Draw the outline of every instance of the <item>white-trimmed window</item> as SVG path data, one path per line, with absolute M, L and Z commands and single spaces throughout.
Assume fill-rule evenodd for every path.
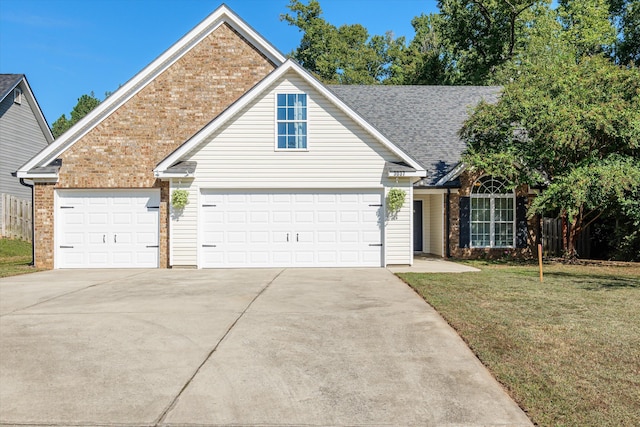
M 470 212 L 471 216 L 471 247 L 486 247 L 507 248 L 514 247 L 515 231 L 515 194 L 513 190 L 508 190 L 504 182 L 489 176 L 485 176 L 477 180 L 472 187 Z
M 297 93 L 295 94 L 277 94 L 277 126 L 276 147 L 280 150 L 307 150 L 307 95 L 303 93 Z

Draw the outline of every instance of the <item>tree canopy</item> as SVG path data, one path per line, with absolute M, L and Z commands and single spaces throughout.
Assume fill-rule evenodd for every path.
M 633 204 L 640 188 L 640 69 L 617 65 L 600 55 L 583 57 L 580 61 L 541 64 L 506 86 L 500 99 L 496 104 L 481 104 L 465 125 L 461 134 L 469 146 L 464 161 L 473 168 L 478 168 L 491 174 L 505 177 L 513 183 L 523 183 L 544 187 L 544 191 L 535 199 L 530 208 L 530 215 L 556 211 L 569 222 L 570 230 L 566 248 L 570 255 L 575 255 L 575 236 L 586 226 L 608 210 L 615 209 L 624 214 L 633 223 L 640 227 L 640 210 Z
M 52 133 L 55 138 L 59 137 L 61 135 L 95 108 L 102 102 L 91 92 L 90 94 L 84 94 L 79 98 L 77 103 L 72 110 L 70 114 L 70 118 L 68 120 L 65 114 L 59 117 L 52 125 Z

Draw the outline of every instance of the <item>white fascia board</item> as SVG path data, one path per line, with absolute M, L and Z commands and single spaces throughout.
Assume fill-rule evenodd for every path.
M 17 171 L 15 176 L 18 178 L 29 179 L 54 179 L 58 180 L 58 174 L 54 172 L 54 173 L 48 172 L 50 173 L 29 173 L 22 171 Z
M 449 181 L 456 178 L 462 174 L 466 168 L 467 166 L 463 163 L 459 163 L 458 165 L 434 184 L 434 186 L 441 186 L 448 182 Z
M 47 147 L 22 166 L 18 171 L 27 171 L 37 166 L 46 165 L 55 159 L 150 83 L 222 24 L 227 23 L 249 41 L 278 67 L 287 59 L 275 47 L 268 42 L 226 6 L 223 4 L 162 54 L 112 94 L 93 110 Z
M 173 178 L 182 179 L 195 179 L 195 177 L 193 173 L 188 174 L 183 172 L 181 173 L 175 173 L 158 171 L 154 171 L 154 176 L 157 178 L 162 180 L 167 179 L 175 179 Z
M 426 172 L 420 164 L 392 143 L 378 131 L 332 93 L 319 81 L 294 61 L 289 58 L 285 63 L 272 72 L 220 115 L 158 164 L 153 173 L 161 173 L 179 160 L 202 142 L 254 99 L 288 71 L 293 70 L 309 84 L 348 116 L 359 124 L 368 132 L 382 143 L 388 149 L 416 170 L 407 176 L 426 176 Z

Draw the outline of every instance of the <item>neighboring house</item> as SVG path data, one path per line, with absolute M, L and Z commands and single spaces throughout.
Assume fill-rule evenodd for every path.
M 18 198 L 31 201 L 32 193 L 31 188 L 21 185 L 18 179 L 10 175 L 22 165 L 53 141 L 53 136 L 27 81 L 25 74 L 0 74 L 0 194 L 9 194 Z M 0 215 L 0 230 L 3 230 L 3 215 Z M 3 211 L 3 201 L 0 196 L 0 213 Z
M 487 177 L 473 182 L 458 164 L 464 146 L 456 134 L 471 107 L 481 99 L 495 100 L 498 88 L 388 87 L 327 87 L 292 60 L 286 58 L 229 9 L 223 5 L 52 144 L 20 168 L 16 175 L 35 181 L 36 265 L 45 268 L 137 267 L 189 267 L 378 266 L 413 263 L 414 252 L 468 256 L 525 245 L 526 223 L 522 217 L 525 199 L 495 190 L 495 181 Z M 406 203 L 396 215 L 386 213 L 385 196 L 392 187 L 406 190 Z M 187 190 L 190 204 L 175 210 L 170 203 L 172 191 Z

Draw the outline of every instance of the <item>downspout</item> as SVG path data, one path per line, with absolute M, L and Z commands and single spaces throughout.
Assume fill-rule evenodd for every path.
M 445 239 L 446 243 L 446 258 L 450 258 L 451 254 L 450 253 L 450 196 L 451 192 L 449 188 L 447 188 L 446 203 L 446 235 Z
M 31 188 L 32 200 L 32 260 L 29 266 L 35 266 L 35 245 L 36 241 L 35 236 L 35 191 L 33 184 L 29 184 L 25 182 L 24 178 L 20 178 L 19 181 L 21 185 Z

